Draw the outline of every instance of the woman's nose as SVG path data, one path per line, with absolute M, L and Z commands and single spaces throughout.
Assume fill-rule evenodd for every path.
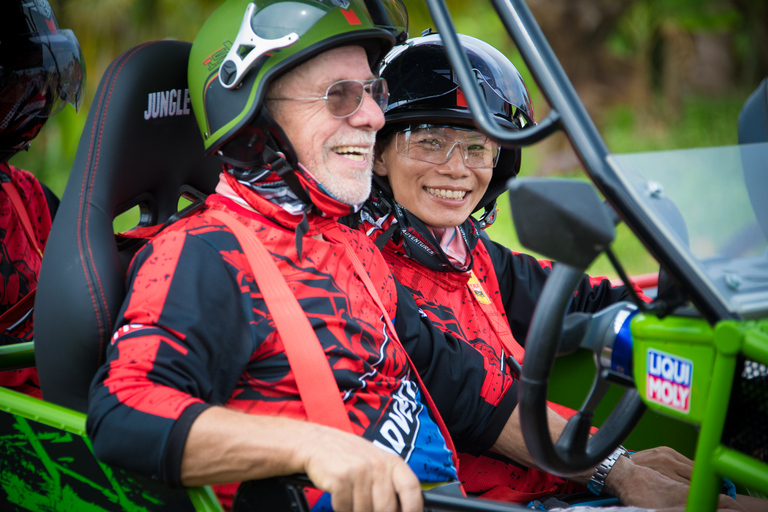
M 466 149 L 462 141 L 456 141 L 449 151 L 447 161 L 437 167 L 438 171 L 444 174 L 450 174 L 455 177 L 462 177 L 470 174 L 470 169 L 466 166 L 465 157 Z

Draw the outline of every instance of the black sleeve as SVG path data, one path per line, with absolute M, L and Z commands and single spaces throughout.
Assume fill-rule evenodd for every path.
M 40 185 L 41 184 L 46 200 L 49 210 L 51 218 L 52 219 L 55 217 L 60 201 L 58 197 L 44 184 L 41 181 Z
M 481 399 L 480 389 L 484 382 L 486 369 L 482 355 L 468 343 L 462 342 L 436 328 L 420 310 L 408 290 L 397 282 L 398 301 L 397 312 L 394 322 L 399 337 L 429 392 L 449 431 L 458 450 L 462 452 L 479 453 L 491 447 L 496 441 L 517 403 L 517 393 L 515 383 L 496 408 Z
M 481 239 L 490 254 L 498 280 L 504 306 L 513 335 L 518 342 L 524 346 L 536 304 L 546 281 L 551 272 L 548 262 L 541 262 L 528 255 L 516 253 L 490 240 L 486 236 Z M 612 287 L 608 279 L 592 278 L 585 273 L 567 312 L 595 312 L 611 304 L 629 298 L 629 293 L 624 286 Z
M 106 351 L 106 360 L 92 381 L 86 427 L 95 454 L 101 461 L 131 470 L 171 485 L 179 485 L 182 453 L 190 427 L 199 414 L 211 405 L 223 405 L 229 397 L 254 349 L 253 344 L 250 292 L 242 293 L 235 273 L 215 249 L 194 237 L 187 237 L 176 261 L 159 247 L 157 238 L 141 250 L 132 266 L 129 290 L 116 325 L 116 333 Z M 171 280 L 164 297 L 158 289 L 157 278 Z M 144 271 L 144 279 L 136 279 Z

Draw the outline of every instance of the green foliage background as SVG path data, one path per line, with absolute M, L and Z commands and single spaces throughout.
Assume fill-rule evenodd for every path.
M 626 9 L 605 38 L 594 58 L 605 55 L 633 62 L 643 69 L 642 76 L 649 93 L 639 101 L 634 96 L 593 113 L 610 149 L 616 153 L 736 143 L 736 118 L 743 102 L 766 71 L 764 61 L 760 61 L 766 33 L 765 0 L 625 0 Z M 167 38 L 191 41 L 206 18 L 222 2 L 210 0 L 58 0 L 50 0 L 61 27 L 74 30 L 82 46 L 87 66 L 86 101 L 78 114 L 70 106 L 49 121 L 28 152 L 15 156 L 10 163 L 32 171 L 59 196 L 63 193 L 89 107 L 104 69 L 121 52 L 144 41 Z M 685 90 L 680 104 L 674 109 L 662 92 L 663 70 L 654 53 L 659 48 L 659 35 L 671 29 L 687 33 L 718 32 L 729 34 L 733 53 L 738 66 L 730 88 L 715 97 Z M 509 56 L 521 72 L 528 85 L 540 120 L 546 114 L 547 106 L 490 3 L 476 0 L 447 0 L 458 31 L 483 39 Z M 632 274 L 656 271 L 655 264 L 632 234 L 621 226 L 614 249 Z M 517 241 L 504 195 L 500 200 L 499 221 L 488 231 L 492 237 L 515 250 L 523 250 Z M 410 15 L 410 34 L 413 38 L 432 25 L 426 4 L 419 0 L 405 0 Z M 550 148 L 538 145 L 523 151 L 522 176 L 540 174 Z M 595 274 L 616 276 L 606 261 L 598 261 L 590 271 Z M 569 0 L 581 8 L 601 8 L 601 0 Z M 571 176 L 582 175 L 577 167 L 557 169 L 556 174 Z M 529 0 L 543 9 L 564 0 Z M 561 30 L 544 32 L 553 43 L 565 33 Z

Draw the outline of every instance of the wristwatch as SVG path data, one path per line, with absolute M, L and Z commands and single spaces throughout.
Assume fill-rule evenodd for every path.
M 597 466 L 590 480 L 587 485 L 587 489 L 595 495 L 600 495 L 604 487 L 607 476 L 616 462 L 621 456 L 625 456 L 629 458 L 628 452 L 623 446 L 619 446 L 605 459 Z

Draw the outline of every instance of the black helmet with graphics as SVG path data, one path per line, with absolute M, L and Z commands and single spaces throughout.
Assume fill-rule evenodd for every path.
M 398 128 L 409 125 L 436 124 L 474 126 L 475 122 L 459 87 L 458 79 L 446 54 L 439 34 L 428 33 L 394 48 L 385 58 L 379 70 L 381 77 L 386 78 L 389 86 L 389 100 L 385 113 L 386 127 L 378 133 L 381 138 Z M 490 45 L 474 37 L 458 35 L 490 110 L 499 124 L 510 129 L 518 130 L 534 123 L 534 111 L 527 88 L 520 74 L 507 57 Z M 520 150 L 503 148 L 488 188 L 474 211 L 486 210 L 482 220 L 484 224 L 492 223 L 497 197 L 506 190 L 506 181 L 518 174 L 520 167 Z
M 365 48 L 373 71 L 392 46 L 406 39 L 407 15 L 401 0 L 228 0 L 212 14 L 201 29 L 192 46 L 188 71 L 190 95 L 207 154 L 216 153 L 235 167 L 240 175 L 247 175 L 250 169 L 280 164 L 284 170 L 296 169 L 296 155 L 290 143 L 264 107 L 267 88 L 276 78 L 322 52 L 345 45 L 359 45 Z
M 0 8 L 0 162 L 6 161 L 18 151 L 26 148 L 29 143 L 38 133 L 49 117 L 55 115 L 69 102 L 78 110 L 83 100 L 85 81 L 85 64 L 78 41 L 72 31 L 59 29 L 55 16 L 47 0 L 5 0 Z

